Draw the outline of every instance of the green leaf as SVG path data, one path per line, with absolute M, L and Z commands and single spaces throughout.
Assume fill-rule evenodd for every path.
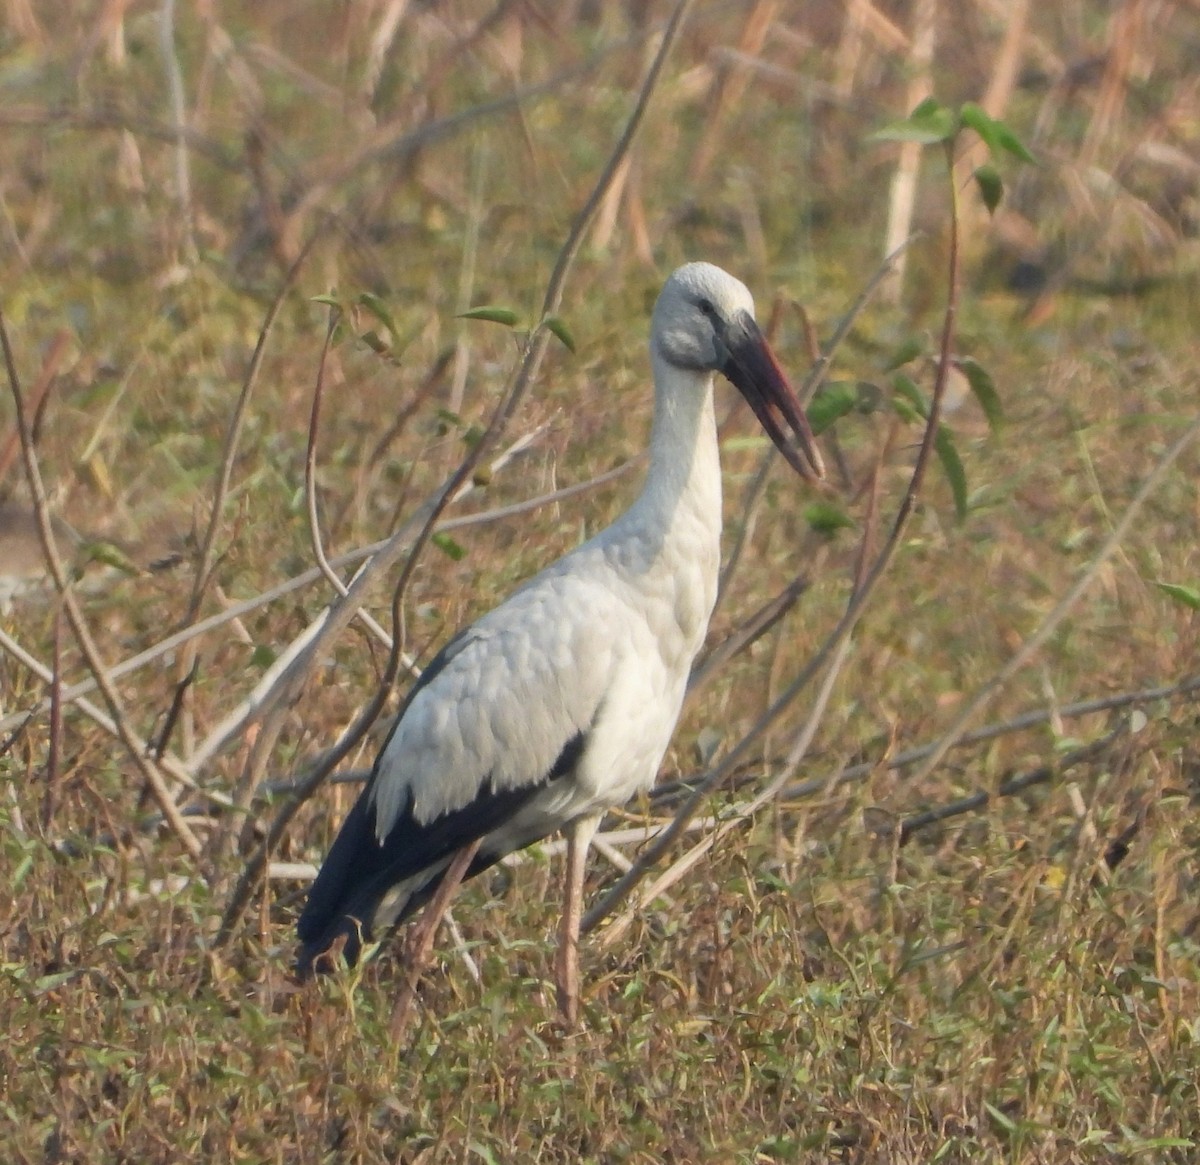
M 7 877 L 9 893 L 14 893 L 22 884 L 33 866 L 33 857 L 32 853 L 26 853 L 17 865 L 14 871 Z
M 814 435 L 819 435 L 833 425 L 838 419 L 854 410 L 858 407 L 859 395 L 857 383 L 848 381 L 835 381 L 826 383 L 807 408 L 806 415 Z
M 1162 1148 L 1195 1148 L 1195 1142 L 1188 1138 L 1174 1137 L 1141 1138 L 1131 1134 L 1121 1146 L 1122 1150 L 1140 1152 Z
M 576 354 L 576 346 L 573 336 L 564 320 L 558 316 L 550 316 L 545 319 L 545 325 L 563 344 L 572 354 Z
M 979 106 L 972 102 L 967 102 L 961 107 L 960 116 L 962 124 L 974 129 L 986 146 L 994 159 L 998 159 L 1002 152 L 1008 153 L 1027 163 L 1036 164 L 1036 159 L 1015 134 L 1004 122 L 991 117 Z
M 431 542 L 455 562 L 460 561 L 466 554 L 466 550 L 447 533 L 434 533 L 431 537 Z
M 497 323 L 511 328 L 517 325 L 520 318 L 518 314 L 511 309 L 497 306 L 480 306 L 459 314 L 458 318 L 484 321 Z
M 1002 147 L 997 133 L 997 122 L 992 118 L 977 104 L 973 102 L 967 102 L 960 108 L 960 117 L 963 124 L 976 132 L 994 157 Z
M 923 144 L 934 144 L 952 139 L 958 130 L 958 120 L 952 111 L 942 106 L 934 98 L 928 98 L 917 106 L 907 119 L 889 124 L 869 136 L 868 141 L 911 141 Z
M 137 575 L 141 573 L 139 569 L 120 548 L 110 543 L 102 541 L 86 541 L 81 548 L 80 558 L 112 567 L 127 575 Z
M 1184 585 L 1157 581 L 1156 585 L 1165 593 L 1184 605 L 1194 610 L 1200 610 L 1200 589 Z
M 390 344 L 381 337 L 374 329 L 362 333 L 360 337 L 363 342 L 376 353 L 382 355 L 388 354 L 391 350 Z
M 273 648 L 265 644 L 256 646 L 252 653 L 250 662 L 253 667 L 266 671 L 276 662 L 277 654 Z
M 804 510 L 805 519 L 813 531 L 830 538 L 840 529 L 854 527 L 855 523 L 840 507 L 829 501 L 821 499 L 811 503 Z
M 924 395 L 914 381 L 905 374 L 896 374 L 892 380 L 893 388 L 898 398 L 903 400 L 909 404 L 919 417 L 928 418 L 928 405 Z
M 935 440 L 935 449 L 950 485 L 954 500 L 957 517 L 961 521 L 966 517 L 968 510 L 967 480 L 964 467 L 956 448 L 950 431 L 944 427 L 939 427 Z
M 862 416 L 870 415 L 880 410 L 884 397 L 884 391 L 878 383 L 860 380 L 855 385 L 857 398 L 856 409 Z
M 957 365 L 967 378 L 970 387 L 984 413 L 992 430 L 997 431 L 1004 422 L 1003 407 L 991 376 L 976 360 L 967 357 L 957 359 Z
M 985 205 L 990 215 L 994 213 L 1003 196 L 1003 182 L 999 173 L 991 164 L 985 163 L 976 169 L 973 176 Z
M 322 294 L 310 297 L 312 302 L 335 308 L 340 310 L 342 306 L 340 298 L 333 294 Z
M 926 350 L 926 344 L 922 338 L 914 336 L 903 342 L 892 354 L 888 359 L 884 367 L 884 371 L 891 372 L 910 362 L 924 354 Z
M 371 314 L 387 328 L 393 338 L 397 337 L 399 333 L 386 306 L 380 297 L 370 292 L 362 292 L 357 298 L 357 303 Z
M 43 975 L 37 979 L 34 984 L 35 993 L 42 994 L 48 993 L 69 982 L 82 972 L 75 970 L 71 970 Z
M 994 125 L 995 132 L 999 146 L 1005 151 L 1024 162 L 1036 165 L 1037 160 L 1024 144 L 1010 128 L 1002 122 L 996 121 Z
M 987 1111 L 1000 1127 L 1006 1132 L 1011 1134 L 1017 1131 L 1017 1126 L 1014 1121 L 999 1109 L 988 1102 L 984 1100 L 984 1106 Z

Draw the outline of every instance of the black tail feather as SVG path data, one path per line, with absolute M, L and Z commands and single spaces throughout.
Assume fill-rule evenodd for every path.
M 349 813 L 313 885 L 297 926 L 301 947 L 297 960 L 297 973 L 303 978 L 324 967 L 320 958 L 340 938 L 345 937 L 342 955 L 351 967 L 358 961 L 363 943 L 374 939 L 374 913 L 391 887 L 445 861 L 459 849 L 506 823 L 539 791 L 541 785 L 498 792 L 487 789 L 468 805 L 424 825 L 415 822 L 409 805 L 381 844 L 376 837 L 374 804 L 366 790 Z M 431 897 L 442 877 L 439 872 L 407 902 L 395 922 L 400 923 Z M 488 868 L 504 855 L 499 852 L 479 852 L 467 873 L 468 879 Z

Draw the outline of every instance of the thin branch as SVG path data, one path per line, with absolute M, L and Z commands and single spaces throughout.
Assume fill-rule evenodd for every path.
M 884 259 L 841 319 L 828 343 L 813 361 L 797 393 L 798 399 L 806 406 L 819 390 L 829 372 L 833 359 L 860 316 L 913 240 L 913 236 L 903 241 Z M 735 541 L 728 555 L 719 580 L 717 606 L 718 608 L 740 563 L 754 525 L 755 516 L 765 490 L 770 471 L 778 454 L 770 445 L 764 452 L 753 480 L 745 495 L 742 516 Z M 806 332 L 811 345 L 811 336 L 806 313 L 801 309 Z
M 786 585 L 780 592 L 747 618 L 720 643 L 713 647 L 693 669 L 689 677 L 685 699 L 690 701 L 730 660 L 756 642 L 789 613 L 809 586 L 807 576 L 798 576 Z
M 899 825 L 898 844 L 904 845 L 920 830 L 963 814 L 985 808 L 993 798 L 1007 797 L 1047 782 L 1073 767 L 1104 754 L 1119 739 L 1128 734 L 1128 723 L 1121 723 L 1105 735 L 1058 758 L 1052 763 L 1006 779 L 997 786 L 994 793 L 982 789 L 975 793 L 906 817 Z
M 1195 675 L 1175 683 L 1052 707 L 1035 709 L 1007 720 L 962 733 L 953 744 L 955 748 L 988 741 L 1050 723 L 1056 718 L 1066 720 L 1200 692 L 1200 675 Z M 932 755 L 943 744 L 940 739 L 876 761 L 866 762 L 845 768 L 836 775 L 810 779 L 789 787 L 782 792 L 781 798 L 787 800 L 799 799 L 826 791 L 843 784 L 855 783 L 882 769 L 897 772 L 906 777 L 903 771 Z
M 341 313 L 340 308 L 332 307 L 319 361 L 317 377 L 313 393 L 305 457 L 305 497 L 311 544 L 320 572 L 337 593 L 344 598 L 349 591 L 328 560 L 321 533 L 317 497 L 317 468 L 316 463 L 321 411 L 324 398 L 325 374 L 329 354 Z M 358 619 L 387 651 L 392 648 L 392 638 L 365 609 L 360 608 L 355 614 Z
M 212 789 L 200 789 L 182 762 L 172 754 L 165 753 L 155 760 L 163 770 L 190 789 L 218 805 L 228 808 L 230 801 L 226 794 Z M 55 670 L 42 663 L 25 650 L 0 627 L 0 648 L 7 652 L 45 684 L 53 686 Z M 103 710 L 86 699 L 76 696 L 73 701 L 80 711 L 110 736 L 121 740 L 121 734 L 116 722 Z M 16 718 L 19 724 L 0 748 L 0 756 L 24 729 L 30 719 L 27 714 Z M 139 751 L 152 752 L 150 743 L 135 736 Z M 115 678 L 110 670 L 109 678 Z
M 59 107 L 12 104 L 0 108 L 0 126 L 25 128 L 64 127 L 81 132 L 110 129 L 128 132 L 169 144 L 175 144 L 182 140 L 192 150 L 220 169 L 237 174 L 245 174 L 246 166 L 242 156 L 228 152 L 220 142 L 186 127 L 165 124 L 113 106 L 98 105 L 86 110 L 63 106 Z

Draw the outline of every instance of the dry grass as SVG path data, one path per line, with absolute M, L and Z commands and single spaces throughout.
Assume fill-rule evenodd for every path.
M 937 471 L 859 630 L 799 778 L 830 782 L 755 814 L 605 947 L 602 927 L 585 946 L 584 1028 L 565 1036 L 551 1019 L 550 962 L 560 859 L 542 856 L 467 888 L 405 1045 L 388 1038 L 398 969 L 388 949 L 356 976 L 297 992 L 287 976 L 302 881 L 275 878 L 221 949 L 213 941 L 229 890 L 276 806 L 229 812 L 259 727 L 248 728 L 194 774 L 203 794 L 164 774 L 206 853 L 198 864 L 163 827 L 128 750 L 75 708 L 34 716 L 0 752 L 0 1138 L 9 1161 L 1188 1162 L 1200 1143 L 1199 727 L 1194 693 L 1073 717 L 1069 703 L 1178 681 L 1196 672 L 1196 611 L 1156 585 L 1198 586 L 1196 450 L 1186 450 L 1045 648 L 991 702 L 990 720 L 1047 709 L 1041 724 L 964 747 L 915 783 L 886 760 L 940 735 L 1035 631 L 1097 554 L 1149 472 L 1196 416 L 1194 59 L 1200 18 L 1188 7 L 1139 12 L 1077 0 L 1030 14 L 1022 79 L 1002 113 L 1044 163 L 1012 179 L 999 231 L 971 216 L 958 346 L 991 371 L 1008 418 L 993 435 L 969 402 L 949 419 L 971 488 L 965 521 Z M 455 316 L 468 305 L 502 304 L 533 320 L 556 252 L 620 132 L 667 6 L 634 21 L 624 5 L 501 5 L 484 21 L 470 4 L 175 8 L 188 149 L 177 153 L 156 9 L 8 6 L 0 50 L 2 310 L 27 392 L 47 384 L 36 448 L 56 513 L 138 564 L 181 554 L 174 572 L 105 572 L 113 549 L 84 551 L 82 609 L 109 667 L 160 641 L 187 619 L 230 421 L 268 305 L 314 231 L 251 388 L 198 615 L 211 616 L 314 565 L 303 496 L 307 419 L 332 293 L 348 306 L 326 368 L 316 491 L 330 555 L 385 536 L 430 497 L 487 422 L 518 356 L 512 332 Z M 783 288 L 826 337 L 879 261 L 893 149 L 865 144 L 868 132 L 904 111 L 904 56 L 878 18 L 844 25 L 841 5 L 697 4 L 659 86 L 626 176 L 572 270 L 561 311 L 579 351 L 555 344 L 499 447 L 534 439 L 447 514 L 481 513 L 595 477 L 639 453 L 648 417 L 645 316 L 664 274 L 683 257 L 707 257 L 743 275 L 766 307 Z M 690 704 L 662 776 L 689 776 L 730 751 L 815 652 L 847 604 L 867 508 L 861 492 L 838 499 L 855 526 L 822 537 L 793 481 L 774 474 L 711 632 L 714 644 L 801 574 L 811 583 L 792 613 L 719 671 Z M 418 657 L 623 507 L 637 469 L 521 517 L 464 526 L 422 555 L 404 600 L 404 647 Z M 195 679 L 171 713 L 190 647 L 119 679 L 128 728 L 187 759 L 331 597 L 314 582 L 195 641 Z M 834 378 L 888 386 L 891 354 L 941 327 L 946 208 L 931 160 L 900 308 L 868 307 L 836 362 Z M 321 654 L 268 756 L 268 781 L 290 780 L 336 739 L 379 683 L 387 651 L 357 623 Z M 934 56 L 935 90 L 951 101 L 976 96 L 1003 35 L 991 5 L 947 17 Z M 23 603 L 0 626 L 69 685 L 88 675 L 74 637 L 49 602 Z M 709 811 L 718 816 L 769 781 L 803 725 L 809 691 L 777 720 Z M 330 784 L 297 814 L 274 857 L 318 862 L 354 790 Z M 741 411 L 726 428 L 727 544 L 739 533 L 759 450 Z M 868 478 L 892 423 L 880 412 L 841 420 L 837 439 L 856 487 Z M 910 815 L 1044 767 L 1044 781 L 907 836 Z M 38 705 L 48 688 L 10 652 L 0 657 L 0 716 Z M 899 433 L 880 478 L 884 518 L 893 514 L 911 467 L 916 428 Z M 25 497 L 9 402 L 0 407 L 0 494 Z M 807 358 L 799 315 L 785 309 L 777 342 L 799 379 Z M 1112 20 L 1137 46 L 1084 66 Z M 1014 295 L 1005 280 L 1018 259 L 1040 289 Z M 863 779 L 835 786 L 844 765 L 870 763 Z M 597 860 L 591 897 L 615 875 Z M 342 767 L 369 765 L 370 739 Z M 387 625 L 384 590 L 370 608 Z

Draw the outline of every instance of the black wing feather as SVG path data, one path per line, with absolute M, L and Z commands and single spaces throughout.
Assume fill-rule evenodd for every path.
M 537 784 L 496 791 L 486 784 L 472 803 L 421 825 L 413 818 L 411 801 L 380 844 L 376 836 L 374 807 L 368 785 L 347 817 L 313 885 L 296 929 L 302 945 L 296 966 L 302 978 L 312 971 L 315 961 L 339 937 L 345 935 L 344 956 L 352 966 L 358 959 L 363 941 L 373 938 L 370 924 L 378 906 L 391 887 L 448 858 L 458 850 L 507 822 L 547 785 L 574 771 L 586 744 L 585 732 L 579 732 L 567 742 L 549 773 Z M 441 879 L 439 874 L 410 899 L 396 921 L 402 922 L 431 896 Z M 500 853 L 479 853 L 466 873 L 467 879 L 483 871 L 504 855 Z M 425 681 L 434 664 L 420 678 Z

